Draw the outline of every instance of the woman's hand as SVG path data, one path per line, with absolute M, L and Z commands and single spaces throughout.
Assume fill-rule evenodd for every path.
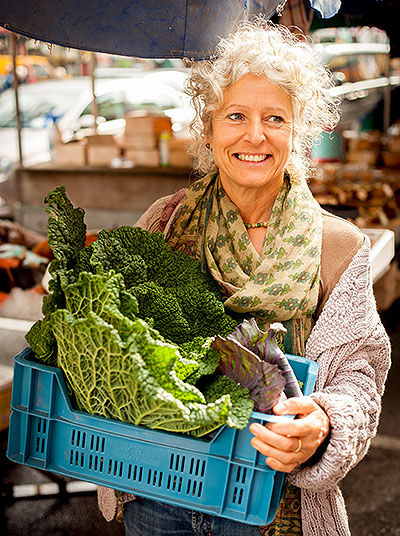
M 329 418 L 320 406 L 308 396 L 290 398 L 275 405 L 273 410 L 276 415 L 297 415 L 296 419 L 278 423 L 268 423 L 264 425 L 255 422 L 250 425 L 250 431 L 254 436 L 251 441 L 252 446 L 262 454 L 267 456 L 266 463 L 275 470 L 286 472 L 290 472 L 297 466 L 307 461 L 315 452 L 327 436 L 329 432 Z

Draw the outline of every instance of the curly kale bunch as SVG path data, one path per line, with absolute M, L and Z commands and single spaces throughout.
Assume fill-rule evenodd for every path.
M 248 391 L 215 371 L 219 364 L 219 353 L 210 347 L 215 335 L 226 336 L 234 330 L 240 320 L 225 311 L 218 286 L 209 274 L 202 272 L 200 262 L 181 251 L 173 251 L 165 241 L 163 235 L 128 226 L 100 232 L 96 241 L 85 247 L 86 229 L 83 210 L 73 208 L 63 187 L 58 187 L 45 198 L 49 215 L 48 240 L 55 257 L 50 266 L 50 294 L 44 300 L 43 309 L 44 319 L 35 324 L 26 337 L 37 359 L 61 368 L 81 410 L 150 427 L 202 435 L 222 424 L 242 428 L 247 424 L 253 405 Z M 201 383 L 204 394 L 198 387 Z

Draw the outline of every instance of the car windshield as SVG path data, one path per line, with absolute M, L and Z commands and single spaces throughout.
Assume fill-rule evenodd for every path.
M 65 86 L 62 84 L 54 86 L 46 84 L 37 83 L 32 85 L 20 86 L 18 93 L 22 127 L 41 128 L 45 127 L 51 116 L 58 118 L 64 114 L 82 91 L 82 86 L 70 84 Z M 7 90 L 0 95 L 0 128 L 16 126 L 15 96 L 13 88 Z

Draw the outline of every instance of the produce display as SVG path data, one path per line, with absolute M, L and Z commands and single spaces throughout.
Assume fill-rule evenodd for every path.
M 163 235 L 128 226 L 100 231 L 96 240 L 85 247 L 86 229 L 83 210 L 72 206 L 63 187 L 58 187 L 45 198 L 48 215 L 48 242 L 54 255 L 49 268 L 52 278 L 49 285 L 50 294 L 43 299 L 43 320 L 37 321 L 26 336 L 37 360 L 62 369 L 76 407 L 82 411 L 149 427 L 201 436 L 224 424 L 241 429 L 247 425 L 252 410 L 269 411 L 279 398 L 283 388 L 290 388 L 290 377 L 283 374 L 287 361 L 276 340 L 280 325 L 266 333 L 259 330 L 254 320 L 250 321 L 225 310 L 219 288 L 210 275 L 202 272 L 200 262 L 181 251 L 173 251 L 165 241 Z

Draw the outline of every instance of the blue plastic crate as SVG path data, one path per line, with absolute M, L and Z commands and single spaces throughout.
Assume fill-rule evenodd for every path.
M 192 438 L 179 434 L 154 430 L 76 411 L 72 407 L 61 370 L 31 361 L 32 353 L 28 347 L 15 358 L 12 403 L 7 456 L 15 462 L 172 504 L 256 525 L 270 523 L 274 517 L 279 504 L 285 480 L 285 474 L 271 469 L 265 463 L 265 458 L 250 445 L 251 434 L 248 429 L 238 430 L 222 426 L 211 440 Z M 304 394 L 309 394 L 314 387 L 318 366 L 315 362 L 296 356 L 288 356 L 298 380 L 302 382 Z M 274 416 L 253 412 L 250 421 L 263 423 L 273 420 Z

